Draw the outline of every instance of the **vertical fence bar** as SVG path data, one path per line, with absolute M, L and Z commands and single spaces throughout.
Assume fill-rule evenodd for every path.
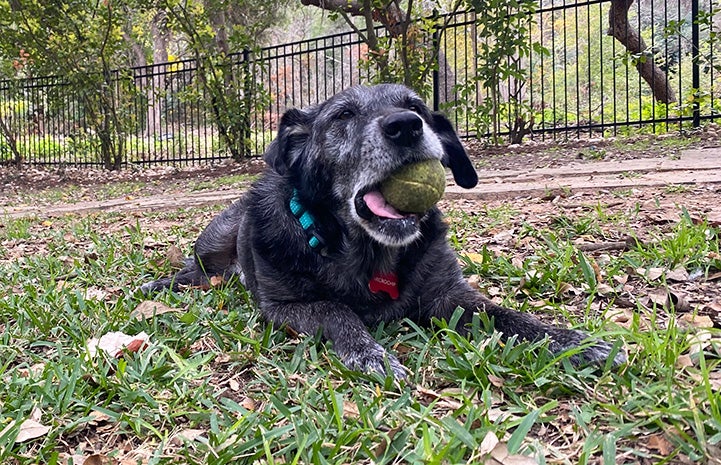
M 691 12 L 692 20 L 692 91 L 694 96 L 693 103 L 693 119 L 692 123 L 694 128 L 700 127 L 700 104 L 699 100 L 700 96 L 700 73 L 699 54 L 700 44 L 699 21 L 699 0 L 692 0 L 692 14 Z
M 434 111 L 438 111 L 440 107 L 439 75 L 440 59 L 440 52 L 436 58 L 436 60 L 432 72 L 432 106 Z M 438 50 L 440 46 L 440 35 L 437 27 L 434 27 L 432 35 L 432 46 L 433 50 Z

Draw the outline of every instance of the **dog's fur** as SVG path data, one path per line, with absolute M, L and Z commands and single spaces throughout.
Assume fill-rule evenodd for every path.
M 390 218 L 368 205 L 366 193 L 377 190 L 379 184 L 402 165 L 428 159 L 438 159 L 452 171 L 456 184 L 469 189 L 477 184 L 477 175 L 449 121 L 439 113 L 432 113 L 414 93 L 403 86 L 386 84 L 372 87 L 352 87 L 321 104 L 303 110 L 291 109 L 282 117 L 277 136 L 264 156 L 270 168 L 239 201 L 230 206 L 211 222 L 195 243 L 195 256 L 177 275 L 145 284 L 141 289 L 146 292 L 172 287 L 206 284 L 210 275 L 240 276 L 241 282 L 251 291 L 264 318 L 276 325 L 287 325 L 300 333 L 313 334 L 320 330 L 346 366 L 352 369 L 385 372 L 387 366 L 398 379 L 407 375 L 404 366 L 373 339 L 366 326 L 407 317 L 424 325 L 434 318 L 448 320 L 458 307 L 465 309 L 457 328 L 464 333 L 474 311 L 485 312 L 504 336 L 518 335 L 521 339 L 536 340 L 549 336 L 553 353 L 579 346 L 587 337 L 586 333 L 547 325 L 529 315 L 497 306 L 471 287 L 464 279 L 455 254 L 446 242 L 446 227 L 436 206 L 423 214 L 404 214 L 399 218 Z M 308 235 L 288 205 L 295 190 L 302 206 L 313 214 L 315 230 L 322 243 L 311 248 Z M 602 341 L 592 341 L 570 359 L 575 363 L 604 363 L 611 353 L 611 345 Z M 378 273 L 396 272 L 399 296 L 394 300 L 386 292 L 371 293 L 368 282 Z M 626 357 L 619 352 L 612 363 L 623 363 Z

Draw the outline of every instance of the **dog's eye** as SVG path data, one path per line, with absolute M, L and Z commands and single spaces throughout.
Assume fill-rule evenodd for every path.
M 421 109 L 419 105 L 415 104 L 411 104 L 408 108 L 409 110 L 417 113 L 421 113 Z
M 342 121 L 346 121 L 354 117 L 356 115 L 350 110 L 344 110 L 338 114 L 337 119 L 341 120 Z

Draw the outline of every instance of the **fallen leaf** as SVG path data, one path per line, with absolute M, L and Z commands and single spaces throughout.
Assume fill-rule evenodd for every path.
M 40 423 L 32 419 L 27 419 L 20 424 L 19 432 L 15 440 L 15 443 L 20 443 L 24 442 L 41 437 L 48 433 L 51 428 Z
M 203 435 L 207 431 L 199 429 L 185 429 L 175 434 L 170 438 L 169 442 L 177 446 L 181 446 L 186 442 L 190 442 L 195 440 Z
M 707 328 L 713 328 L 714 325 L 712 320 L 709 316 L 705 315 L 698 315 L 690 313 L 684 314 L 678 319 L 682 326 L 686 327 Z
M 666 269 L 664 268 L 650 268 L 645 272 L 645 277 L 650 281 L 654 281 L 658 279 L 662 276 L 663 276 Z
M 107 299 L 108 293 L 104 290 L 97 288 L 92 287 L 85 290 L 85 299 L 90 300 L 103 301 Z
M 18 375 L 25 378 L 29 377 L 33 377 L 41 375 L 44 371 L 45 365 L 44 363 L 37 363 L 27 368 L 18 368 Z
M 486 455 L 490 453 L 498 445 L 499 441 L 495 433 L 489 430 L 484 437 L 479 447 L 479 451 L 481 455 Z
M 668 310 L 672 308 L 679 312 L 687 312 L 691 310 L 691 306 L 690 304 L 683 294 L 680 293 L 671 289 L 658 289 L 648 293 L 648 299 L 658 307 Z
M 376 458 L 378 458 L 383 455 L 386 451 L 389 444 L 390 444 L 397 433 L 403 430 L 403 426 L 391 429 L 386 433 L 387 439 L 383 437 L 380 439 L 382 439 L 378 444 L 373 450 L 373 453 Z
M 488 378 L 488 379 L 491 384 L 496 387 L 502 387 L 504 384 L 504 379 L 489 373 Z
M 690 356 L 686 354 L 681 354 L 677 359 L 675 363 L 675 367 L 679 369 L 681 369 L 693 366 L 693 362 Z
M 703 329 L 687 336 L 687 342 L 689 343 L 689 347 L 688 354 L 692 356 L 699 353 L 711 344 L 713 337 L 712 333 L 707 330 Z
M 148 345 L 149 337 L 144 331 L 134 336 L 130 336 L 120 332 L 109 332 L 98 339 L 94 338 L 88 341 L 88 351 L 91 358 L 94 358 L 98 349 L 102 350 L 112 356 L 118 358 L 122 356 L 125 351 L 132 352 L 136 352 Z
M 509 454 L 507 447 L 505 443 L 498 443 L 491 452 L 492 462 L 485 461 L 486 464 L 503 465 L 537 465 L 538 463 L 534 458 L 518 454 Z
M 651 436 L 647 439 L 646 446 L 651 450 L 656 451 L 662 456 L 667 457 L 674 449 L 672 444 L 665 438 L 663 434 L 659 433 Z
M 240 405 L 250 411 L 255 411 L 257 407 L 257 403 L 251 398 L 246 396 L 240 403 Z
M 111 420 L 110 416 L 102 412 L 96 410 L 91 410 L 93 411 L 90 411 L 88 417 L 89 415 L 92 419 L 89 423 L 93 425 L 97 425 L 104 422 L 107 422 Z
M 467 280 L 469 285 L 473 288 L 478 290 L 482 290 L 480 285 L 481 281 L 481 277 L 478 275 L 474 274 L 474 275 L 469 276 Z
M 131 313 L 129 318 L 141 320 L 152 318 L 154 316 L 172 312 L 180 312 L 181 309 L 170 307 L 160 302 L 147 300 L 140 303 Z
M 212 287 L 218 287 L 222 285 L 225 281 L 223 277 L 224 276 L 211 276 L 209 280 L 209 285 Z
M 343 418 L 359 418 L 359 411 L 356 403 L 348 401 L 343 401 Z
M 613 287 L 607 284 L 603 283 L 599 283 L 596 289 L 599 295 L 604 296 L 606 296 L 610 294 L 613 294 L 615 290 L 614 289 Z
M 709 382 L 713 390 L 717 392 L 721 391 L 721 371 L 713 371 L 709 373 L 708 378 L 709 378 Z
M 171 245 L 166 252 L 166 259 L 169 265 L 173 268 L 182 268 L 185 264 L 185 256 L 182 252 L 180 248 L 175 245 Z
M 84 465 L 85 460 L 85 456 L 74 454 L 70 454 L 60 453 L 59 458 L 63 461 L 60 463 L 67 465 L 71 463 L 71 460 L 73 465 Z
M 465 255 L 471 262 L 476 263 L 483 263 L 484 258 L 482 254 L 476 253 L 466 253 Z
M 684 267 L 679 267 L 675 269 L 667 272 L 666 273 L 666 279 L 669 280 L 679 282 L 687 282 L 689 279 L 689 273 Z
M 94 454 L 87 457 L 82 461 L 82 465 L 111 465 L 116 463 L 115 459 L 109 457 L 105 455 L 99 454 Z

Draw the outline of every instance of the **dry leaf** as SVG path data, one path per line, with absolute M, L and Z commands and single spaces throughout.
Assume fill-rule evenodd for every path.
M 603 283 L 599 283 L 596 289 L 599 295 L 604 296 L 611 294 L 613 294 L 615 290 L 610 285 Z
M 172 445 L 180 446 L 187 442 L 193 441 L 202 436 L 206 431 L 198 429 L 184 429 L 171 437 L 169 441 Z
M 343 400 L 343 418 L 359 418 L 359 411 L 356 403 L 349 401 Z
M 97 425 L 101 423 L 107 422 L 111 420 L 110 416 L 102 412 L 95 410 L 93 410 L 89 412 L 89 416 L 93 419 L 92 420 L 88 422 L 93 425 Z
M 45 365 L 44 363 L 37 363 L 27 368 L 18 368 L 18 375 L 25 378 L 29 377 L 33 377 L 41 375 L 44 371 Z
M 236 392 L 240 390 L 240 383 L 235 378 L 231 378 L 228 383 L 229 387 L 231 390 Z
M 681 316 L 678 320 L 681 326 L 685 327 L 708 328 L 713 328 L 714 324 L 712 320 L 709 316 L 705 315 L 698 315 L 690 313 L 686 313 Z
M 709 378 L 709 382 L 713 390 L 717 392 L 721 391 L 721 371 L 714 371 L 709 373 L 708 378 Z
M 82 461 L 82 465 L 111 465 L 116 463 L 114 459 L 102 454 L 94 454 L 89 456 Z
M 40 423 L 32 419 L 26 419 L 20 426 L 19 432 L 15 440 L 15 443 L 19 443 L 28 441 L 33 439 L 38 438 L 43 436 L 49 432 L 51 428 Z
M 649 449 L 653 451 L 657 451 L 661 456 L 667 457 L 674 449 L 672 444 L 666 439 L 662 433 L 661 433 L 650 436 L 648 439 L 646 445 Z
M 166 259 L 169 265 L 173 268 L 182 268 L 185 264 L 185 257 L 180 248 L 175 245 L 171 245 L 166 252 Z
M 702 351 L 711 344 L 713 337 L 712 333 L 705 329 L 701 329 L 695 333 L 687 335 L 687 341 L 689 344 L 689 348 L 688 353 L 692 356 Z
M 129 318 L 141 320 L 152 318 L 154 316 L 172 312 L 180 312 L 181 310 L 177 308 L 170 307 L 160 302 L 147 300 L 140 303 L 131 313 Z
M 689 279 L 689 273 L 684 267 L 679 267 L 666 273 L 666 279 L 669 280 L 679 282 L 687 282 Z
M 670 289 L 659 289 L 648 293 L 648 299 L 657 306 L 668 310 L 669 309 L 673 308 L 678 312 L 687 312 L 691 310 L 691 306 L 683 294 Z
M 494 407 L 487 411 L 488 420 L 493 423 L 495 423 L 500 420 L 505 422 L 517 416 L 501 408 Z
M 380 441 L 373 451 L 374 456 L 377 458 L 381 456 L 385 453 L 388 446 L 392 441 L 395 435 L 399 432 L 403 430 L 403 427 L 397 427 L 392 429 L 387 432 L 388 440 L 384 440 Z
M 109 332 L 98 339 L 94 338 L 88 341 L 88 351 L 91 358 L 94 358 L 98 349 L 102 350 L 112 356 L 118 358 L 122 356 L 125 351 L 132 352 L 136 352 L 148 345 L 149 337 L 144 331 L 134 336 L 130 336 L 120 332 Z
M 107 299 L 109 293 L 104 290 L 97 288 L 92 287 L 85 290 L 85 298 L 89 300 L 103 301 Z
M 222 285 L 225 281 L 223 277 L 224 276 L 211 276 L 209 280 L 209 285 L 212 287 L 218 287 Z
M 509 454 L 507 447 L 505 443 L 498 443 L 491 452 L 491 461 L 486 461 L 486 464 L 503 465 L 537 465 L 538 463 L 534 458 L 518 454 Z
M 478 253 L 466 253 L 465 255 L 471 262 L 476 263 L 482 263 L 484 259 L 483 255 Z
M 255 411 L 257 407 L 257 403 L 251 398 L 249 397 L 245 397 L 240 403 L 240 405 L 250 411 Z
M 73 454 L 68 454 L 62 453 L 58 455 L 62 461 L 62 463 L 66 465 L 71 463 L 71 459 L 73 465 L 84 465 L 85 457 L 81 455 Z
M 488 378 L 488 379 L 491 384 L 496 387 L 502 387 L 504 384 L 504 379 L 494 375 L 490 374 L 489 373 Z
M 693 366 L 693 362 L 690 356 L 685 354 L 683 354 L 678 357 L 675 363 L 675 367 L 679 369 L 683 369 L 684 368 Z
M 499 441 L 495 433 L 489 430 L 486 434 L 479 447 L 479 451 L 481 455 L 486 455 L 490 453 L 498 445 Z
M 481 281 L 481 277 L 478 275 L 473 275 L 469 276 L 467 280 L 469 285 L 473 288 L 478 290 L 482 290 L 480 285 Z

